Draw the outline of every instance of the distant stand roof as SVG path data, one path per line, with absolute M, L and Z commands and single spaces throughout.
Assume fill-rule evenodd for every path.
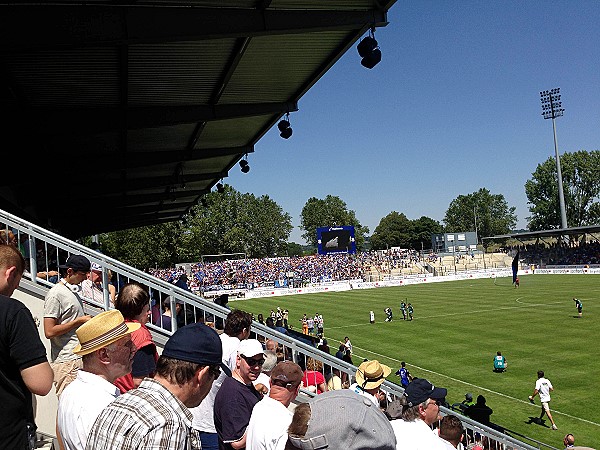
M 574 227 L 563 229 L 556 229 L 536 231 L 525 232 L 483 237 L 482 240 L 490 240 L 509 239 L 525 240 L 548 237 L 573 236 L 580 236 L 584 234 L 589 234 L 593 235 L 600 232 L 600 225 L 595 225 L 593 226 Z

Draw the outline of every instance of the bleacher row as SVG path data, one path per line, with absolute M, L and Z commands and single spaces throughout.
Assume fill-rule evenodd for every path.
M 147 286 L 152 296 L 163 298 L 169 296 L 174 311 L 176 302 L 182 302 L 186 310 L 193 312 L 186 320 L 191 321 L 205 321 L 207 317 L 224 320 L 229 310 L 222 306 L 176 286 L 171 283 L 131 267 L 109 257 L 0 210 L 0 221 L 16 232 L 19 244 L 27 246 L 28 255 L 38 255 L 28 258 L 29 271 L 25 275 L 16 294 L 31 309 L 34 316 L 39 319 L 43 313 L 43 297 L 52 283 L 47 280 L 36 277 L 42 267 L 38 266 L 40 249 L 43 249 L 43 260 L 56 259 L 56 264 L 62 264 L 70 254 L 82 254 L 102 268 L 102 284 L 104 295 L 102 301 L 89 300 L 86 305 L 86 313 L 94 315 L 101 311 L 111 307 L 108 291 L 108 274 L 110 270 L 120 281 L 136 281 Z M 253 335 L 262 340 L 271 339 L 277 341 L 291 360 L 301 363 L 310 357 L 321 361 L 324 366 L 332 367 L 352 378 L 357 371 L 355 366 L 317 349 L 314 345 L 281 333 L 269 327 L 254 321 L 252 328 Z M 539 443 L 528 443 L 480 424 L 466 417 L 461 416 L 465 429 L 485 437 L 496 444 L 494 448 L 534 450 L 547 447 Z M 40 436 L 53 436 L 55 432 L 56 398 L 50 395 L 36 399 L 36 419 Z M 147 324 L 160 351 L 174 330 L 170 331 L 151 324 Z M 381 388 L 393 399 L 403 395 L 403 389 L 397 384 L 385 381 Z M 304 390 L 298 401 L 306 400 L 315 394 Z M 442 407 L 441 414 L 449 414 L 454 413 L 451 409 Z

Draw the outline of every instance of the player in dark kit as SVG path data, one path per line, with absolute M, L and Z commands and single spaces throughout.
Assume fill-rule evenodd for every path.
M 401 367 L 395 374 L 400 377 L 401 385 L 405 388 L 406 388 L 413 378 L 407 368 L 406 370 L 406 365 L 404 361 L 401 362 Z
M 412 321 L 413 319 L 413 314 L 414 310 L 412 305 L 410 304 L 412 303 L 408 303 L 407 309 L 408 311 L 409 320 Z
M 406 304 L 405 302 L 401 302 L 400 307 L 402 313 L 403 319 L 404 320 L 408 319 L 407 318 L 407 313 Z
M 391 322 L 393 319 L 393 315 L 392 311 L 390 307 L 386 307 L 384 311 L 385 311 L 387 317 L 386 317 L 385 321 L 387 322 Z
M 575 298 L 573 298 L 573 302 L 574 300 L 578 311 L 578 317 L 581 318 L 582 316 L 582 303 L 579 299 Z

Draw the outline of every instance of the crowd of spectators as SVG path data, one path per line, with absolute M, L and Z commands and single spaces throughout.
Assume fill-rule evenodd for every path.
M 195 292 L 202 292 L 227 289 L 248 289 L 265 286 L 286 287 L 294 286 L 299 287 L 314 283 L 345 280 L 362 279 L 373 270 L 382 273 L 389 273 L 393 270 L 412 267 L 421 258 L 416 251 L 403 249 L 389 249 L 391 250 L 362 252 L 354 254 L 333 254 L 267 258 L 233 259 L 220 261 L 195 263 L 190 266 L 191 276 L 188 281 L 189 289 Z M 166 269 L 149 269 L 149 273 L 168 282 L 175 282 L 185 270 L 181 267 Z M 438 256 L 434 254 L 428 256 L 428 261 L 436 261 Z
M 513 247 L 513 251 L 518 250 L 520 259 L 529 264 L 533 264 L 541 266 L 552 265 L 595 265 L 600 264 L 600 243 L 597 241 L 586 242 L 572 241 L 568 245 L 556 243 L 546 245 L 542 244 L 524 244 L 519 246 Z
M 192 276 L 189 281 L 191 291 L 206 291 L 224 289 L 249 288 L 277 284 L 282 287 L 292 285 L 302 285 L 313 282 L 335 281 L 362 278 L 364 273 L 368 258 L 361 254 L 352 255 L 346 254 L 333 254 L 329 255 L 319 255 L 267 258 L 237 259 L 212 262 L 203 262 L 192 264 L 190 268 Z M 182 269 L 149 269 L 153 275 L 170 282 L 177 279 Z

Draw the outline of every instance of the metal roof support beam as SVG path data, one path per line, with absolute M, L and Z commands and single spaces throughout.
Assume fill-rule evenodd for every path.
M 151 128 L 201 122 L 286 113 L 298 110 L 297 102 L 275 102 L 271 103 L 237 104 L 183 106 L 129 107 L 125 112 L 125 119 L 128 130 Z M 123 125 L 123 117 L 124 113 L 123 108 L 107 108 L 51 110 L 36 108 L 31 111 L 39 120 L 39 126 L 38 131 L 44 134 L 55 136 L 65 134 L 72 135 L 107 132 L 121 130 Z
M 39 50 L 66 47 L 73 48 L 95 46 L 129 45 L 147 43 L 192 41 L 229 38 L 238 38 L 339 30 L 356 30 L 366 25 L 379 27 L 388 25 L 386 12 L 382 10 L 309 10 L 212 8 L 168 6 L 145 7 L 137 6 L 123 6 L 63 5 L 35 5 L 36 15 L 31 14 L 31 6 L 25 5 L 0 6 L 0 47 L 3 51 L 14 52 L 35 49 Z M 99 18 L 90 22 L 89 16 Z

